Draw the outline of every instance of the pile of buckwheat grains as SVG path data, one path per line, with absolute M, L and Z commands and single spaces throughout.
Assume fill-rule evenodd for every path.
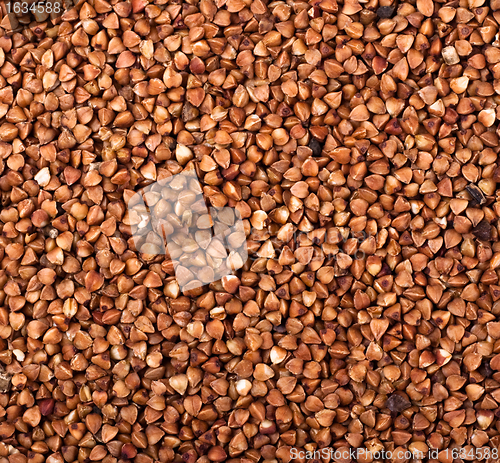
M 500 0 L 285 0 L 88 0 L 69 5 L 59 17 L 6 16 L 8 2 L 2 0 L 0 34 L 0 463 L 209 463 L 289 463 L 298 450 L 365 448 L 371 452 L 403 450 L 417 454 L 438 450 L 438 458 L 412 461 L 478 461 L 477 449 L 498 450 L 500 443 L 500 188 L 499 138 L 500 98 Z M 133 218 L 126 203 L 140 189 L 194 168 L 209 206 L 235 208 L 243 221 L 249 257 L 243 267 L 217 281 L 181 292 L 170 256 L 138 249 L 132 235 Z M 450 449 L 470 451 L 464 459 L 454 459 Z M 412 459 L 393 457 L 392 462 L 407 463 Z M 367 453 L 360 463 L 376 461 Z

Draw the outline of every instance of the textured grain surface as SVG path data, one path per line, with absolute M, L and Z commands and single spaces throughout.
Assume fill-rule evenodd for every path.
M 416 1 L 356 0 L 267 1 L 263 0 L 118 1 L 88 0 L 45 24 L 18 17 L 19 31 L 8 32 L 9 17 L 0 22 L 0 463 L 102 463 L 290 462 L 292 449 L 366 448 L 372 451 L 407 449 L 414 453 L 438 450 L 441 463 L 452 463 L 451 449 L 499 448 L 500 284 L 498 128 L 500 81 L 499 0 Z M 181 294 L 170 255 L 157 251 L 164 243 L 156 237 L 152 247 L 141 248 L 131 235 L 139 219 L 125 207 L 135 193 L 162 179 L 195 168 L 209 206 L 235 208 L 243 220 L 249 259 L 235 274 Z M 175 253 L 193 253 L 193 262 L 202 269 L 208 265 L 197 252 L 200 241 L 176 242 Z M 158 197 L 155 212 L 173 221 L 171 205 Z M 199 279 L 209 282 L 212 273 L 200 269 Z M 174 200 L 190 204 L 185 194 Z

